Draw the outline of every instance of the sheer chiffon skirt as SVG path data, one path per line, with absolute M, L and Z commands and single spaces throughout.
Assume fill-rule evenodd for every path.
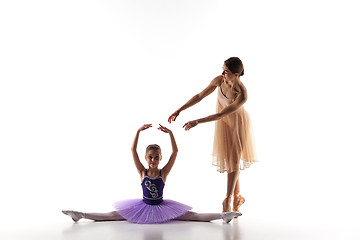
M 213 159 L 212 163 L 217 167 L 217 171 L 230 173 L 239 169 L 242 170 L 251 166 L 252 163 L 257 162 L 256 149 L 255 150 L 253 132 L 249 115 L 242 105 L 237 111 L 216 121 L 215 126 L 213 153 Z M 217 104 L 217 113 L 222 110 L 221 104 Z

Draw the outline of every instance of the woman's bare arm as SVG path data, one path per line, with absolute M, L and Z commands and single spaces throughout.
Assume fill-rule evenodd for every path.
M 200 123 L 203 123 L 213 121 L 220 119 L 225 116 L 232 113 L 238 109 L 242 105 L 247 101 L 247 93 L 246 89 L 244 85 L 240 84 L 241 91 L 241 95 L 236 98 L 235 99 L 233 103 L 226 107 L 220 112 L 206 117 L 191 121 L 187 122 L 183 127 L 187 130 L 188 130 Z
M 192 97 L 191 99 L 176 111 L 168 118 L 168 122 L 171 123 L 171 121 L 175 121 L 180 112 L 196 104 L 206 97 L 216 89 L 220 84 L 223 78 L 221 75 L 213 79 L 209 85 L 201 92 Z

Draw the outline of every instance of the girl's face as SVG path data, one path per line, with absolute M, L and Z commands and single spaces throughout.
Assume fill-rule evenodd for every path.
M 159 150 L 155 149 L 152 149 L 147 152 L 145 157 L 149 166 L 149 168 L 157 168 L 161 159 L 162 159 L 162 156 Z
M 222 74 L 224 81 L 229 82 L 229 81 L 233 81 L 235 78 L 239 76 L 239 74 L 237 73 L 233 74 L 227 67 L 224 63 L 223 68 L 223 70 Z

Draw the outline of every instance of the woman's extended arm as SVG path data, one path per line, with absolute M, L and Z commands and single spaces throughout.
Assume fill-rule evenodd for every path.
M 138 129 L 138 130 L 133 141 L 132 147 L 131 148 L 134 162 L 137 169 L 141 177 L 145 171 L 145 168 L 141 162 L 137 153 L 137 145 L 139 137 L 140 132 L 153 126 L 151 125 L 153 124 L 146 124 L 144 125 Z
M 217 86 L 219 86 L 223 78 L 221 75 L 213 79 L 209 85 L 201 92 L 192 97 L 191 99 L 176 111 L 168 118 L 168 122 L 171 123 L 171 121 L 175 121 L 180 112 L 196 104 L 215 90 Z
M 186 131 L 194 127 L 200 123 L 203 123 L 217 120 L 235 111 L 242 105 L 246 102 L 247 98 L 247 93 L 246 88 L 242 85 L 240 85 L 241 89 L 241 95 L 236 98 L 235 99 L 233 103 L 226 107 L 220 112 L 206 117 L 191 121 L 187 122 L 183 127 Z
M 169 133 L 171 141 L 172 149 L 172 153 L 167 164 L 162 168 L 162 173 L 164 181 L 166 181 L 166 178 L 173 166 L 177 155 L 178 150 L 176 142 L 173 134 L 171 130 L 159 124 L 160 126 L 158 129 L 166 133 Z

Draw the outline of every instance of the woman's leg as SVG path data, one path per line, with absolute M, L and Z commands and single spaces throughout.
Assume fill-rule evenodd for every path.
M 87 213 L 75 211 L 64 210 L 63 213 L 69 216 L 76 222 L 83 218 L 97 221 L 118 221 L 125 220 L 122 216 L 115 211 L 107 213 Z
M 173 220 L 188 221 L 193 221 L 208 222 L 213 220 L 222 219 L 227 223 L 231 221 L 234 217 L 241 216 L 241 213 L 236 212 L 218 213 L 198 213 L 190 211 L 188 211 L 188 212 L 181 216 Z
M 227 190 L 226 197 L 223 202 L 223 212 L 230 212 L 231 210 L 231 199 L 235 189 L 237 183 L 239 178 L 240 168 L 240 160 L 241 152 L 239 152 L 237 147 L 234 146 L 229 149 L 233 149 L 227 154 L 229 154 L 228 159 L 227 180 Z
M 230 212 L 231 210 L 231 198 L 235 190 L 235 187 L 239 179 L 239 170 L 237 170 L 233 172 L 227 173 L 227 192 L 226 197 L 223 202 L 223 211 L 226 212 Z
M 240 180 L 239 182 L 240 176 L 238 176 L 235 186 L 233 194 L 233 196 L 236 196 L 240 194 Z
M 233 207 L 232 211 L 237 211 L 235 212 L 239 211 L 240 206 L 245 202 L 245 200 L 240 194 L 240 187 L 239 176 L 235 186 L 233 197 Z
M 235 190 L 235 187 L 239 179 L 239 175 L 240 171 L 238 170 L 233 171 L 235 172 L 231 172 L 227 174 L 227 197 L 231 197 L 233 194 Z
M 233 207 L 232 211 L 239 211 L 240 206 L 245 202 L 245 200 L 240 194 L 240 184 L 239 175 L 238 175 L 234 189 L 233 194 Z M 241 146 L 245 146 L 245 142 L 243 138 L 241 136 L 240 138 Z M 239 158 L 236 158 L 240 160 L 241 154 L 241 152 L 238 153 Z M 239 169 L 239 166 L 237 166 L 237 169 Z M 240 175 L 240 170 L 239 173 Z

